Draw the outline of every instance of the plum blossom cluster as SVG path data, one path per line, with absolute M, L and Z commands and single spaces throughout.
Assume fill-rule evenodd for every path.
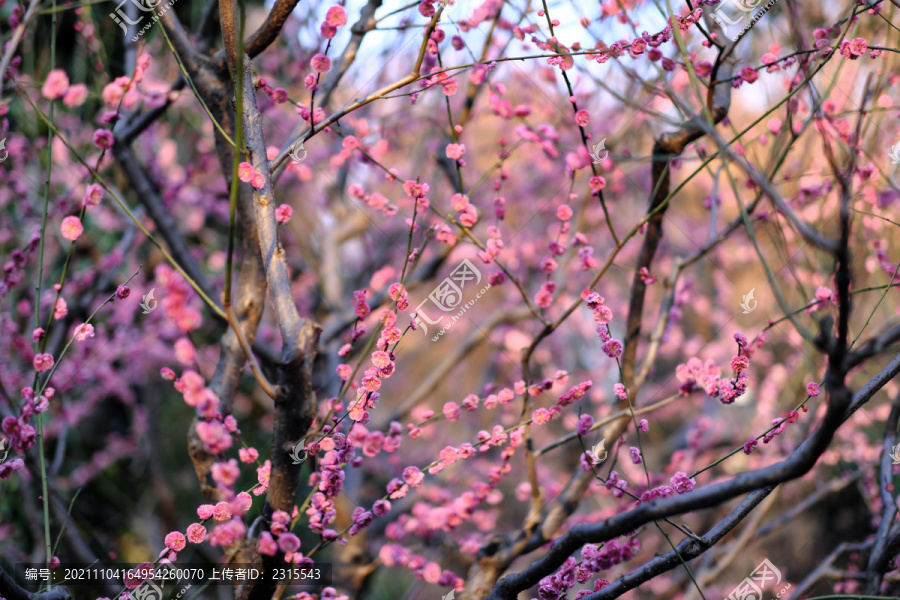
M 676 367 L 676 377 L 680 383 L 679 392 L 684 395 L 688 395 L 697 388 L 703 389 L 708 396 L 719 398 L 723 404 L 731 404 L 739 397 L 745 394 L 749 381 L 748 370 L 752 353 L 752 348 L 744 335 L 737 332 L 734 337 L 738 345 L 738 355 L 732 358 L 730 366 L 734 374 L 731 378 L 722 378 L 722 369 L 716 365 L 712 359 L 708 359 L 704 362 L 695 356 Z
M 436 562 L 427 560 L 424 556 L 411 552 L 401 545 L 394 543 L 389 543 L 382 546 L 379 551 L 379 558 L 384 565 L 390 567 L 398 566 L 410 570 L 417 579 L 426 581 L 442 587 L 452 587 L 458 591 L 462 591 L 464 586 L 464 580 L 456 576 L 452 571 L 442 570 L 440 565 Z
M 640 541 L 636 538 L 631 538 L 622 543 L 615 539 L 608 541 L 600 547 L 594 544 L 587 544 L 581 548 L 581 564 L 573 557 L 568 557 L 558 572 L 542 579 L 538 584 L 538 596 L 536 600 L 557 600 L 566 597 L 567 590 L 578 584 L 583 584 L 588 582 L 594 574 L 607 570 L 620 563 L 628 561 L 636 556 L 641 546 Z M 594 582 L 593 589 L 579 591 L 575 598 L 582 598 L 602 589 L 609 585 L 609 581 L 599 576 Z
M 280 510 L 273 512 L 268 531 L 264 531 L 260 534 L 257 547 L 259 554 L 270 556 L 275 556 L 279 551 L 283 553 L 285 562 L 303 565 L 313 563 L 312 559 L 304 556 L 299 550 L 301 546 L 301 541 L 290 529 L 292 520 L 296 519 L 299 514 L 298 508 L 294 506 L 292 515 Z
M 18 453 L 23 453 L 36 444 L 36 429 L 30 424 L 31 416 L 47 411 L 49 407 L 49 401 L 55 396 L 55 388 L 47 387 L 40 396 L 30 387 L 25 387 L 20 391 L 23 402 L 18 416 L 8 416 L 3 419 L 0 428 L 7 437 L 7 441 L 10 448 Z M 14 472 L 24 467 L 24 461 L 18 457 L 10 460 L 0 465 L 0 480 L 8 479 Z
M 613 316 L 612 310 L 608 306 L 604 304 L 605 299 L 597 293 L 586 290 L 582 292 L 582 298 L 585 302 L 588 308 L 592 310 L 592 315 L 594 320 L 598 325 L 596 330 L 603 344 L 602 349 L 607 356 L 614 359 L 622 355 L 623 348 L 622 343 L 618 340 L 612 338 L 610 333 L 609 324 L 612 320 Z
M 324 540 L 330 541 L 337 538 L 337 532 L 325 528 L 335 520 L 336 514 L 333 501 L 343 488 L 343 483 L 345 479 L 344 465 L 352 463 L 360 464 L 360 460 L 355 457 L 355 450 L 343 433 L 337 433 L 330 437 L 325 437 L 319 442 L 325 454 L 318 462 L 319 470 L 311 474 L 309 480 L 309 485 L 318 487 L 318 491 L 312 497 L 311 504 L 306 513 L 310 518 L 310 529 L 323 536 Z

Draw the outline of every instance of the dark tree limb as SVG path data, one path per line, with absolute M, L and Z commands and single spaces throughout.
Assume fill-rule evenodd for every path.
M 893 478 L 892 447 L 897 444 L 897 427 L 900 420 L 900 395 L 898 395 L 892 404 L 890 413 L 885 424 L 880 464 L 879 489 L 883 506 L 882 511 L 882 517 L 874 541 L 874 547 L 868 561 L 866 595 L 875 595 L 880 589 L 884 574 L 888 569 L 888 565 L 893 554 L 888 552 L 889 542 L 889 535 L 898 511 L 894 497 L 890 490 Z
M 643 310 L 647 286 L 640 274 L 641 267 L 645 267 L 649 270 L 663 235 L 662 225 L 666 210 L 670 203 L 666 202 L 670 191 L 670 178 L 669 161 L 682 153 L 686 146 L 704 135 L 709 127 L 703 110 L 675 131 L 663 134 L 654 142 L 653 152 L 652 179 L 654 186 L 648 208 L 649 217 L 632 283 L 622 359 L 623 384 L 635 394 L 634 388 L 637 348 L 639 342 L 643 315 Z M 714 124 L 718 124 L 727 116 L 731 99 L 731 81 L 720 81 L 710 89 L 708 105 Z M 731 65 L 727 63 L 722 66 L 722 79 L 729 80 L 731 75 Z
M 43 593 L 37 593 L 29 592 L 19 587 L 7 573 L 0 566 L 0 597 L 10 600 L 75 600 L 67 588 L 60 586 L 55 587 Z
M 587 543 L 601 543 L 632 531 L 654 520 L 716 506 L 739 495 L 772 486 L 802 476 L 810 470 L 827 448 L 837 428 L 889 381 L 900 372 L 900 354 L 854 395 L 852 405 L 840 390 L 830 390 L 828 410 L 821 426 L 785 460 L 765 468 L 740 474 L 731 479 L 678 496 L 644 503 L 632 510 L 595 524 L 578 525 L 556 540 L 548 552 L 521 572 L 509 575 L 498 582 L 488 600 L 513 600 L 518 593 L 537 584 L 540 579 L 555 572 L 567 558 Z
M 315 414 L 315 396 L 312 390 L 312 370 L 321 332 L 318 325 L 300 316 L 293 298 L 285 253 L 278 236 L 272 178 L 268 177 L 269 169 L 261 115 L 258 108 L 248 58 L 237 50 L 238 13 L 236 0 L 220 1 L 220 15 L 226 55 L 229 61 L 227 71 L 237 75 L 243 106 L 242 122 L 246 147 L 251 163 L 256 171 L 267 175 L 264 187 L 255 191 L 253 204 L 261 258 L 276 322 L 283 341 L 281 363 L 277 368 L 274 434 L 271 456 L 271 469 L 265 505 L 261 517 L 267 521 L 276 510 L 291 511 L 299 485 L 302 465 L 294 464 L 289 455 L 292 446 L 303 437 L 312 424 Z M 253 580 L 240 585 L 236 591 L 237 600 L 269 600 L 275 591 L 277 582 L 266 580 Z M 251 545 L 246 552 L 249 561 L 267 569 L 283 563 L 283 556 L 260 556 Z

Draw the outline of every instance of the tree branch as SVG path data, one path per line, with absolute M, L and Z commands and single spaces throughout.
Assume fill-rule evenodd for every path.
M 729 480 L 674 497 L 646 502 L 631 511 L 617 515 L 599 523 L 578 525 L 556 540 L 548 552 L 521 572 L 509 575 L 499 582 L 487 600 L 513 600 L 517 594 L 538 583 L 540 579 L 553 573 L 572 554 L 586 543 L 600 543 L 622 535 L 654 520 L 718 505 L 741 494 L 766 488 L 801 476 L 810 470 L 827 448 L 837 428 L 889 381 L 900 372 L 900 355 L 898 355 L 854 396 L 852 404 L 845 403 L 833 389 L 829 395 L 829 405 L 822 425 L 785 460 L 765 468 L 740 474 Z

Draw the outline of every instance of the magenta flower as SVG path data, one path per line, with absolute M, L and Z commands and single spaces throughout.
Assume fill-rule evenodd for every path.
M 820 388 L 818 384 L 814 382 L 809 382 L 806 386 L 806 390 L 808 395 L 812 397 L 817 397 L 820 393 Z
M 49 370 L 53 368 L 54 363 L 54 359 L 50 354 L 46 353 L 42 353 L 35 356 L 33 360 L 33 366 L 37 372 L 44 372 Z
M 633 464 L 638 465 L 642 463 L 642 457 L 640 451 L 637 447 L 633 446 L 629 448 L 629 453 Z
M 377 516 L 382 516 L 386 514 L 390 511 L 391 507 L 391 503 L 387 500 L 376 500 L 373 505 L 372 512 Z
M 749 66 L 744 66 L 740 72 L 741 78 L 748 83 L 753 83 L 758 79 L 759 75 L 758 71 L 753 68 Z
M 280 550 L 285 553 L 292 553 L 299 549 L 301 545 L 301 543 L 298 537 L 292 533 L 285 533 L 279 536 L 277 543 Z
M 275 211 L 276 221 L 281 224 L 287 223 L 290 219 L 294 210 L 286 204 L 282 204 L 277 207 Z
M 756 439 L 749 439 L 744 443 L 743 448 L 743 452 L 748 455 L 752 453 L 756 450 L 758 443 Z
M 114 143 L 114 138 L 111 131 L 104 129 L 97 129 L 93 135 L 93 142 L 100 150 L 106 150 L 112 147 Z
M 318 73 L 327 73 L 331 68 L 331 61 L 325 54 L 319 53 L 314 55 L 310 63 L 314 71 Z
M 579 435 L 585 436 L 589 433 L 594 422 L 592 417 L 586 414 L 582 414 L 579 418 L 576 426 L 576 430 Z
M 91 184 L 87 186 L 83 200 L 84 206 L 98 206 L 102 200 L 104 195 L 104 191 L 102 186 L 98 184 Z

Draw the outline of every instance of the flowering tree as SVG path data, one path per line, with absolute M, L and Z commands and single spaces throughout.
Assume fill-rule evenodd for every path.
M 266 572 L 332 564 L 331 581 L 285 588 L 293 576 L 235 579 L 227 594 L 243 600 L 278 598 L 465 598 L 760 598 L 763 590 L 779 597 L 873 598 L 900 594 L 897 476 L 900 409 L 897 273 L 898 139 L 897 2 L 866 0 L 825 4 L 607 1 L 600 4 L 511 2 L 331 3 L 124 2 L 108 12 L 105 4 L 0 0 L 5 19 L 0 67 L 0 244 L 4 262 L 0 296 L 0 499 L 0 598 L 81 598 L 147 598 L 147 567 L 161 563 L 255 565 Z M 94 577 L 87 588 L 46 583 L 26 590 L 13 565 L 28 562 L 63 570 L 68 563 L 130 563 L 127 576 Z

